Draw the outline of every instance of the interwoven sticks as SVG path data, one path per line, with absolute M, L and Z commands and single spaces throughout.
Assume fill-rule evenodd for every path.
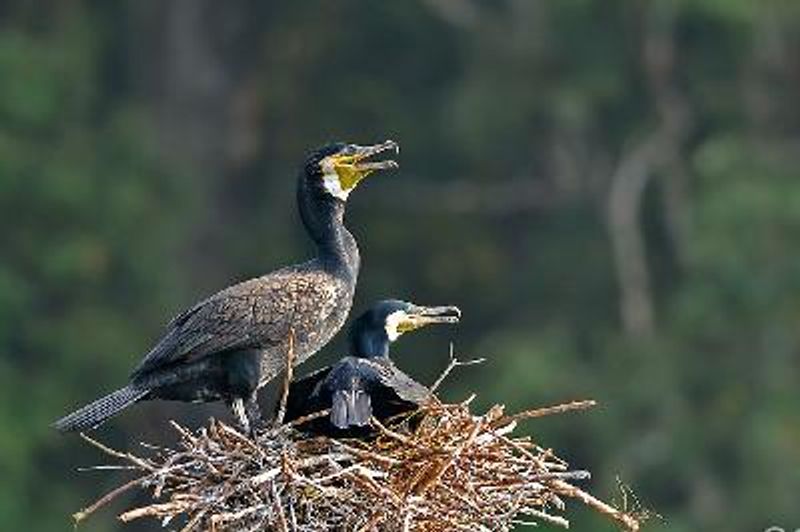
M 589 472 L 573 470 L 551 450 L 540 447 L 529 438 L 512 435 L 520 420 L 587 408 L 595 404 L 588 400 L 506 416 L 499 405 L 482 415 L 472 415 L 467 401 L 457 404 L 431 404 L 415 415 L 424 416 L 412 432 L 402 420 L 385 426 L 373 420 L 378 436 L 371 440 L 336 440 L 324 437 L 308 438 L 285 425 L 260 433 L 256 441 L 213 419 L 208 426 L 193 432 L 174 424 L 180 435 L 180 445 L 145 458 L 112 450 L 86 438 L 101 449 L 141 475 L 74 517 L 79 522 L 125 489 L 141 485 L 152 493 L 152 502 L 119 515 L 124 522 L 151 516 L 187 531 L 267 530 L 294 531 L 349 530 L 405 531 L 510 530 L 515 523 L 535 521 L 568 527 L 563 511 L 570 500 L 581 502 L 617 521 L 623 528 L 634 531 L 640 529 L 636 518 L 605 504 L 573 484 L 589 477 Z

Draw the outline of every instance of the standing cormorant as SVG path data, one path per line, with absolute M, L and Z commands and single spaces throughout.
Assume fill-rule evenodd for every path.
M 294 364 L 299 364 L 322 348 L 342 326 L 350 310 L 359 270 L 360 259 L 355 239 L 343 224 L 346 199 L 361 180 L 374 171 L 398 167 L 393 160 L 369 161 L 370 157 L 386 151 L 400 151 L 394 141 L 371 146 L 337 143 L 325 146 L 309 155 L 300 173 L 297 197 L 302 222 L 317 248 L 317 258 L 231 286 L 202 301 L 174 318 L 167 326 L 167 331 L 132 373 L 128 385 L 55 422 L 55 429 L 66 431 L 94 428 L 129 405 L 141 400 L 158 399 L 197 402 L 224 400 L 230 405 L 236 418 L 246 430 L 252 430 L 260 420 L 256 391 L 284 369 L 290 344 L 294 350 Z
M 332 366 L 321 369 L 291 384 L 286 406 L 286 418 L 287 422 L 330 408 L 329 418 L 310 420 L 299 427 L 306 432 L 334 436 L 362 436 L 370 431 L 362 429 L 373 415 L 381 421 L 412 410 L 424 403 L 431 397 L 431 391 L 398 369 L 389 357 L 390 345 L 404 333 L 435 323 L 458 323 L 461 313 L 455 306 L 426 307 L 396 300 L 385 300 L 376 304 L 351 324 L 349 335 L 351 356 L 346 356 Z

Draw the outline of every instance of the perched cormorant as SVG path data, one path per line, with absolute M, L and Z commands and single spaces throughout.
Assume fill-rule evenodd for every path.
M 385 300 L 376 304 L 351 324 L 349 334 L 351 356 L 346 356 L 332 366 L 321 369 L 291 384 L 286 406 L 286 422 L 330 408 L 329 418 L 314 419 L 302 424 L 300 428 L 310 433 L 337 436 L 360 436 L 370 432 L 360 428 L 367 425 L 372 415 L 382 421 L 414 409 L 428 400 L 431 395 L 430 390 L 398 369 L 389 357 L 390 345 L 404 333 L 435 323 L 458 323 L 461 311 L 455 306 L 425 307 L 397 300 Z
M 174 318 L 167 326 L 166 332 L 133 372 L 128 385 L 55 422 L 55 429 L 66 431 L 94 428 L 129 405 L 141 400 L 158 399 L 197 402 L 225 400 L 244 429 L 252 430 L 260 420 L 256 391 L 284 369 L 290 344 L 294 352 L 294 364 L 299 364 L 322 348 L 342 326 L 351 308 L 360 264 L 359 254 L 355 239 L 343 224 L 346 199 L 361 180 L 374 171 L 398 167 L 393 160 L 369 161 L 370 157 L 386 151 L 400 151 L 394 141 L 371 146 L 338 143 L 325 146 L 309 155 L 300 173 L 297 197 L 302 222 L 317 248 L 317 258 L 231 286 L 202 301 Z

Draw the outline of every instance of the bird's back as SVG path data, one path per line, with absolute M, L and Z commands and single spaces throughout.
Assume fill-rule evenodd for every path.
M 371 414 L 383 421 L 414 410 L 431 399 L 432 393 L 428 388 L 417 382 L 401 370 L 387 357 L 361 358 L 349 356 L 341 359 L 335 364 L 312 373 L 291 384 L 285 420 L 290 421 L 327 409 L 331 409 L 330 418 L 310 420 L 301 426 L 303 430 L 316 434 L 325 434 L 337 437 L 358 437 L 370 434 L 371 429 L 357 427 L 348 421 L 337 426 L 334 418 L 342 418 L 342 413 L 352 411 L 360 398 L 368 408 L 367 418 Z M 350 398 L 349 407 L 337 412 L 337 398 Z
M 327 343 L 343 324 L 352 303 L 354 285 L 340 275 L 324 270 L 314 260 L 302 264 L 281 269 L 267 275 L 242 282 L 225 289 L 204 300 L 176 317 L 169 323 L 167 332 L 148 354 L 133 374 L 134 381 L 141 381 L 170 367 L 194 362 L 214 354 L 240 350 L 253 349 L 261 352 L 261 385 L 270 380 L 284 368 L 291 337 L 293 338 L 295 364 L 301 363 Z

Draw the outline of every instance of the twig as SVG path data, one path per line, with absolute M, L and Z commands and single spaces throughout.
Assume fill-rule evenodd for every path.
M 76 525 L 84 520 L 100 508 L 107 504 L 123 493 L 134 487 L 141 485 L 146 480 L 146 476 L 141 478 L 132 480 L 120 486 L 109 492 L 87 508 L 73 514 L 73 518 Z
M 389 429 L 385 426 L 376 418 L 373 415 L 368 422 L 373 425 L 379 429 L 381 433 L 390 437 L 398 440 L 406 444 L 411 444 L 410 439 L 403 435 Z
M 552 481 L 553 486 L 566 496 L 578 499 L 585 504 L 606 515 L 611 517 L 619 522 L 631 532 L 637 532 L 640 528 L 640 523 L 633 517 L 611 506 L 579 488 L 561 480 Z
M 294 345 L 295 341 L 295 332 L 293 327 L 289 334 L 289 343 L 286 364 L 286 369 L 279 406 L 274 422 L 274 426 L 281 426 L 285 417 L 290 386 L 293 376 L 293 367 L 295 355 L 295 349 Z
M 436 465 L 433 469 L 432 474 L 412 488 L 412 492 L 416 495 L 424 494 L 427 489 L 432 485 L 438 482 L 447 470 L 462 453 L 477 437 L 483 425 L 483 419 L 479 419 L 474 425 L 467 438 L 448 459 Z
M 126 523 L 144 517 L 155 517 L 167 515 L 167 516 L 181 513 L 187 509 L 186 504 L 175 502 L 169 502 L 171 503 L 159 504 L 153 504 L 128 511 L 120 515 L 119 518 L 121 521 Z
M 464 361 L 459 361 L 454 355 L 454 348 L 453 343 L 450 343 L 449 354 L 449 364 L 436 380 L 430 387 L 431 392 L 435 392 L 441 384 L 449 375 L 454 368 L 458 366 L 466 366 L 479 364 L 485 362 L 485 358 L 481 358 Z
M 137 466 L 145 470 L 150 471 L 154 469 L 147 461 L 141 459 L 129 453 L 123 453 L 110 448 L 95 440 L 89 436 L 82 432 L 79 435 L 82 439 L 103 452 L 113 457 L 132 462 Z
M 525 419 L 531 419 L 543 417 L 556 414 L 562 414 L 571 411 L 577 411 L 589 409 L 597 405 L 597 402 L 593 400 L 579 400 L 567 403 L 546 407 L 528 410 L 511 415 L 501 417 L 492 424 L 495 426 L 500 426 Z
M 276 513 L 278 517 L 278 523 L 280 527 L 281 532 L 288 532 L 288 526 L 284 512 L 284 509 L 277 492 L 275 482 L 271 482 L 270 485 L 271 492 L 274 503 Z
M 195 528 L 200 522 L 203 518 L 205 516 L 206 512 L 201 511 L 196 514 L 181 530 L 181 532 L 189 532 Z
M 537 517 L 542 520 L 563 528 L 569 528 L 569 521 L 568 521 L 562 517 L 549 514 L 540 510 L 534 509 L 529 509 L 525 512 L 533 517 Z
M 302 425 L 309 421 L 323 417 L 327 417 L 330 413 L 330 409 L 323 410 L 306 415 L 293 420 L 283 426 L 290 427 L 294 427 Z

